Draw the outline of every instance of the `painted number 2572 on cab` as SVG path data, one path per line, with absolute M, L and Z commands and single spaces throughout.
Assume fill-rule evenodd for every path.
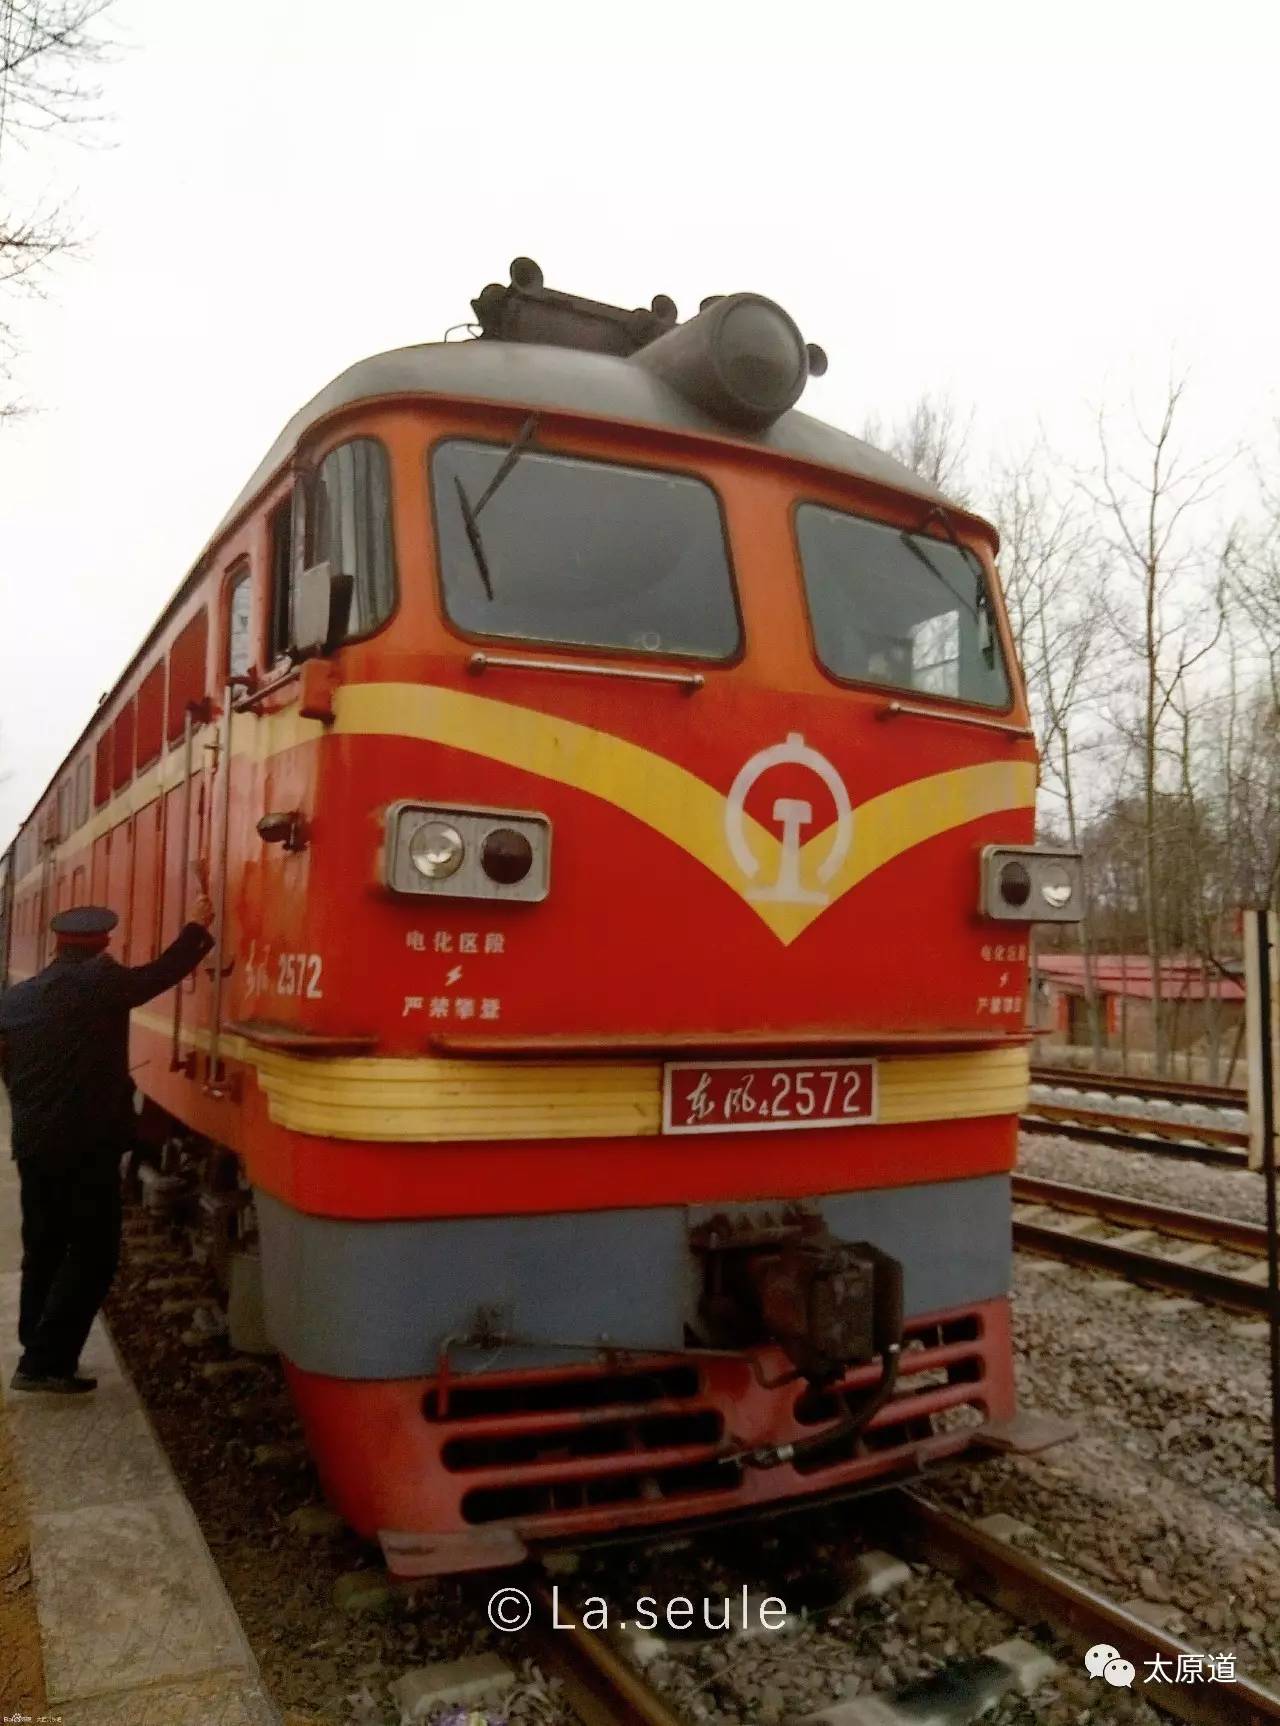
M 278 995 L 318 999 L 323 997 L 323 991 L 321 985 L 323 961 L 320 955 L 301 953 L 283 953 L 278 955 L 275 991 Z

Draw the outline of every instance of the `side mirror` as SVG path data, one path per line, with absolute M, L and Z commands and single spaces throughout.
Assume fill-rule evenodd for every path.
M 348 629 L 354 591 L 354 577 L 334 571 L 327 560 L 303 570 L 296 579 L 293 594 L 293 647 L 297 658 L 330 655 L 344 638 Z

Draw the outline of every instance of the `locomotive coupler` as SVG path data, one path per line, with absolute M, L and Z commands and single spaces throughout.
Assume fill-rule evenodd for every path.
M 800 1206 L 780 1212 L 731 1217 L 720 1214 L 691 1233 L 690 1244 L 703 1260 L 704 1282 L 700 1314 L 713 1342 L 744 1349 L 769 1341 L 781 1346 L 794 1370 L 774 1384 L 801 1377 L 818 1388 L 832 1386 L 850 1367 L 881 1358 L 880 1381 L 857 1406 L 845 1401 L 844 1412 L 828 1429 L 792 1444 L 739 1453 L 720 1459 L 769 1468 L 826 1448 L 859 1432 L 893 1392 L 901 1346 L 903 1317 L 901 1264 L 869 1242 L 845 1242 L 832 1235 L 821 1216 Z
M 831 1234 L 820 1214 L 795 1206 L 777 1214 L 715 1217 L 691 1233 L 690 1244 L 703 1260 L 704 1278 L 701 1317 L 714 1343 L 741 1349 L 772 1341 L 783 1349 L 798 1376 L 819 1387 L 838 1379 L 849 1366 L 868 1362 L 901 1336 L 901 1266 L 872 1243 L 841 1241 Z

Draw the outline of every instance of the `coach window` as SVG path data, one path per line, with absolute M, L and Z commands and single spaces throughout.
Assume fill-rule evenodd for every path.
M 390 480 L 386 452 L 378 441 L 362 437 L 339 446 L 327 455 L 310 483 L 308 514 L 308 563 L 328 562 L 334 572 L 351 576 L 355 584 L 347 634 L 348 638 L 368 634 L 387 620 L 395 604 L 395 582 L 390 513 Z
M 227 608 L 227 639 L 228 673 L 230 677 L 245 677 L 253 664 L 252 619 L 252 587 L 250 571 L 246 570 L 232 582 L 228 589 Z
M 816 648 L 823 667 L 838 678 L 1001 709 L 1010 705 L 1010 686 L 997 635 L 987 578 L 976 555 L 932 536 L 909 533 L 823 506 L 803 504 L 796 511 L 796 528 Z
M 687 475 L 526 451 L 511 466 L 502 447 L 452 439 L 436 448 L 430 462 L 444 604 L 451 620 L 470 634 L 720 660 L 732 658 L 740 646 L 740 626 L 717 493 L 705 482 Z M 506 462 L 506 474 L 485 498 Z

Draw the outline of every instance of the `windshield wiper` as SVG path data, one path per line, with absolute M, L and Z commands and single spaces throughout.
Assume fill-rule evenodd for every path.
M 494 596 L 491 575 L 484 550 L 482 538 L 471 506 L 461 480 L 455 476 L 454 482 L 467 536 L 488 600 L 492 603 Z
M 948 538 L 957 551 L 961 554 L 974 570 L 980 583 L 982 579 L 982 569 L 980 561 L 970 547 L 960 539 L 950 518 L 945 510 L 935 505 L 929 512 L 921 526 L 926 526 L 935 519 L 940 522 Z
M 467 536 L 488 600 L 494 601 L 492 578 L 477 519 L 483 509 L 507 478 L 536 435 L 538 416 L 533 414 L 523 425 L 476 503 L 472 505 L 461 480 L 455 474 L 454 483 Z
M 967 609 L 976 622 L 978 618 L 978 611 L 974 604 L 954 589 L 950 583 L 917 542 L 917 537 L 904 529 L 899 535 L 902 542 L 956 601 Z
M 980 623 L 985 617 L 987 638 L 981 649 L 983 659 L 989 669 L 994 669 L 996 650 L 996 635 L 993 621 L 990 615 L 989 595 L 981 562 L 971 548 L 961 541 L 947 511 L 935 505 L 925 519 L 926 524 L 935 518 L 940 521 L 950 541 L 974 570 L 976 603 L 973 612 L 975 622 Z

